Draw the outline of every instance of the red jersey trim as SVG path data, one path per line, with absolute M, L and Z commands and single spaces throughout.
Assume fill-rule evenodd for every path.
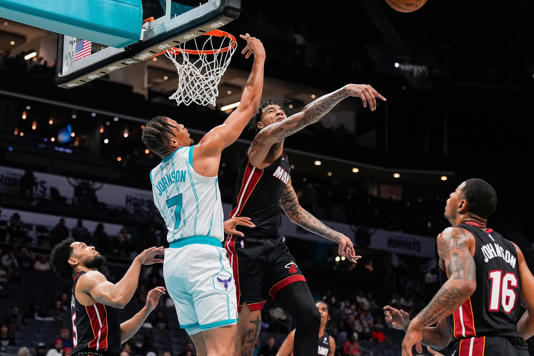
M 474 317 L 473 310 L 470 297 L 453 313 L 454 327 L 454 338 L 464 338 L 469 337 L 476 336 L 476 329 L 474 323 Z

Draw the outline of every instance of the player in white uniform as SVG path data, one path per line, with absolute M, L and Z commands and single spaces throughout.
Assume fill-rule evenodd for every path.
M 167 226 L 169 247 L 165 252 L 164 265 L 164 276 L 167 290 L 175 303 L 180 325 L 189 333 L 196 347 L 198 355 L 233 355 L 237 316 L 237 308 L 234 278 L 222 242 L 224 237 L 223 224 L 223 212 L 217 178 L 222 150 L 235 142 L 259 107 L 263 84 L 263 68 L 266 55 L 261 41 L 247 34 L 239 36 L 248 42 L 242 53 L 247 58 L 254 54 L 254 63 L 238 107 L 224 122 L 207 133 L 196 145 L 192 146 L 188 130 L 169 117 L 157 116 L 147 123 L 143 131 L 142 140 L 149 149 L 162 158 L 162 162 L 150 172 L 154 201 Z

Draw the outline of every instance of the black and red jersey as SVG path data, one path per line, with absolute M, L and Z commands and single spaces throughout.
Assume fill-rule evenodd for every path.
M 456 226 L 466 229 L 474 236 L 476 243 L 474 258 L 476 269 L 476 280 L 477 286 L 475 291 L 467 301 L 448 318 L 449 326 L 454 338 L 459 339 L 484 336 L 498 336 L 514 338 L 520 337 L 516 325 L 521 315 L 520 296 L 520 280 L 517 253 L 513 244 L 497 232 L 490 229 L 483 229 L 473 224 L 465 223 Z
M 79 352 L 94 352 L 98 354 L 115 355 L 119 355 L 121 351 L 120 326 L 118 315 L 118 310 L 98 303 L 90 306 L 85 306 L 79 303 L 75 296 L 75 290 L 78 279 L 86 272 L 79 272 L 73 278 L 74 282 L 72 290 L 71 311 L 73 334 L 73 342 L 74 346 L 73 355 Z
M 239 180 L 241 184 L 238 189 L 238 193 L 229 217 L 242 216 L 250 217 L 252 222 L 257 226 L 251 229 L 242 226 L 238 226 L 238 230 L 242 232 L 247 236 L 276 238 L 280 236 L 279 227 L 282 210 L 280 205 L 280 201 L 284 187 L 290 182 L 290 166 L 287 154 L 283 153 L 272 165 L 263 169 L 259 169 L 253 166 L 247 161 L 246 165 Z

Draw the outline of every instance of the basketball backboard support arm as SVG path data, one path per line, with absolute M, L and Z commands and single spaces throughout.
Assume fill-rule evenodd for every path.
M 177 16 L 171 18 L 171 0 L 166 0 L 166 7 L 164 16 L 146 24 L 142 32 L 140 41 L 124 48 L 107 47 L 80 60 L 74 60 L 76 43 L 76 38 L 60 34 L 58 41 L 58 54 L 56 78 L 56 85 L 65 88 L 74 88 L 132 64 L 148 60 L 158 53 L 199 36 L 212 30 L 220 28 L 239 17 L 241 0 L 211 0 Z

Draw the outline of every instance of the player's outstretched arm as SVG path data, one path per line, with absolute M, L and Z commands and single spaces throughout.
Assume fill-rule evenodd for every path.
M 422 332 L 422 342 L 424 345 L 438 349 L 444 349 L 450 342 L 451 338 L 451 334 L 445 317 L 439 321 L 435 327 L 425 327 Z M 407 331 L 410 323 L 409 314 L 403 310 L 392 307 L 388 305 L 383 308 L 384 312 L 384 317 L 386 324 L 398 330 L 402 330 Z
M 527 309 L 517 324 L 517 328 L 520 335 L 526 340 L 533 336 L 534 336 L 534 278 L 526 262 L 524 255 L 518 246 L 514 243 L 518 258 L 519 274 L 522 299 L 525 303 Z
M 167 292 L 164 287 L 156 287 L 149 291 L 147 295 L 145 306 L 137 313 L 131 318 L 127 320 L 120 324 L 121 336 L 121 344 L 123 344 L 136 334 L 152 311 L 157 307 L 160 297 Z
M 201 140 L 198 145 L 201 150 L 215 154 L 219 154 L 225 148 L 235 142 L 256 112 L 260 104 L 262 94 L 264 77 L 265 50 L 262 43 L 259 39 L 252 37 L 248 34 L 239 36 L 248 42 L 242 53 L 247 58 L 254 54 L 254 60 L 252 69 L 242 94 L 239 106 L 229 116 L 224 123 L 216 127 L 206 134 Z
M 437 241 L 438 253 L 440 258 L 444 263 L 449 278 L 442 286 L 426 307 L 411 321 L 402 344 L 402 356 L 412 355 L 412 346 L 417 344 L 419 349 L 422 338 L 422 330 L 426 327 L 434 324 L 452 313 L 469 298 L 476 289 L 476 269 L 473 254 L 475 246 L 475 241 L 473 236 L 466 230 L 461 228 L 452 227 L 446 229 L 438 236 Z
M 94 302 L 121 309 L 126 306 L 133 296 L 137 288 L 140 271 L 142 265 L 150 265 L 156 263 L 163 263 L 162 259 L 155 257 L 164 254 L 164 247 L 152 247 L 145 250 L 135 257 L 131 265 L 121 280 L 114 284 L 108 281 L 106 277 L 101 273 L 97 271 L 90 271 L 83 275 L 79 280 L 77 288 L 91 296 Z
M 332 229 L 324 224 L 301 206 L 298 200 L 298 198 L 290 181 L 284 188 L 280 202 L 284 211 L 290 220 L 307 230 L 312 232 L 334 242 L 338 243 L 338 254 L 347 258 L 352 262 L 356 263 L 361 256 L 357 256 L 352 242 L 348 237 L 341 233 Z
M 291 356 L 293 351 L 294 343 L 294 338 L 295 330 L 292 330 L 287 336 L 285 340 L 284 340 L 277 353 L 276 356 Z

